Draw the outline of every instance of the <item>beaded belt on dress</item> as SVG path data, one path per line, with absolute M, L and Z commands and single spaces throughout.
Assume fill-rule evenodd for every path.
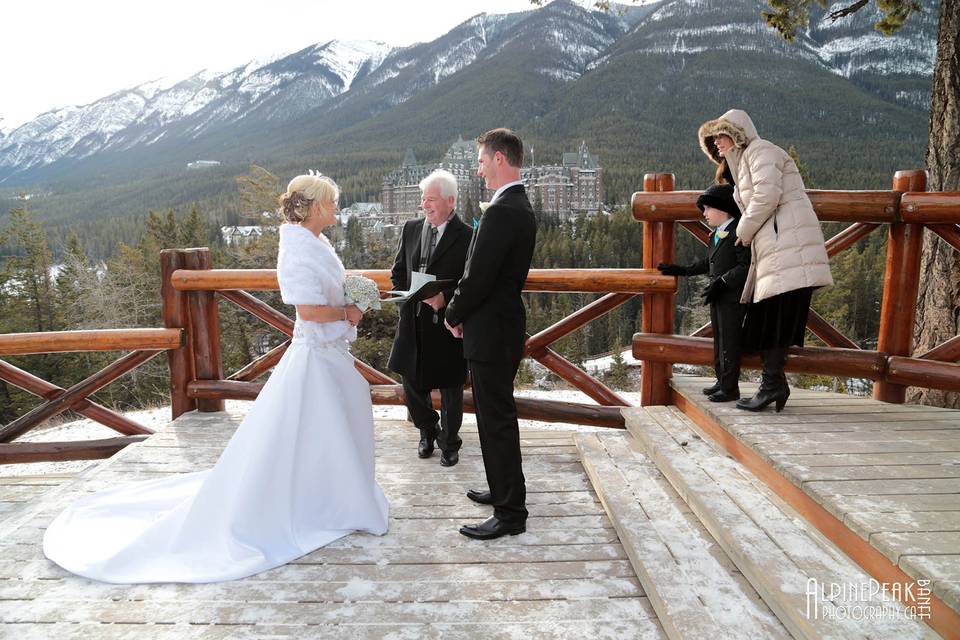
M 295 324 L 291 344 L 300 344 L 316 348 L 331 348 L 343 351 L 349 351 L 349 343 L 346 338 L 342 337 L 331 339 L 322 339 L 309 333 L 304 331 L 299 322 Z

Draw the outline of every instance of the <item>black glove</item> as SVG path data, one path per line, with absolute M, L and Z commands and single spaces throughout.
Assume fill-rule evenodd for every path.
M 711 304 L 717 300 L 723 290 L 727 287 L 722 279 L 718 277 L 710 282 L 705 288 L 703 292 L 703 299 L 706 304 Z
M 670 276 L 688 276 L 688 271 L 687 267 L 680 265 L 669 263 L 658 263 L 657 268 L 662 274 Z

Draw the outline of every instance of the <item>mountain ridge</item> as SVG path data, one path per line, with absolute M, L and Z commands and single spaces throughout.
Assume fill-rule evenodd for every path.
M 866 188 L 894 169 L 922 160 L 936 29 L 934 8 L 892 37 L 877 41 L 866 9 L 839 26 L 816 14 L 796 45 L 785 43 L 761 21 L 761 0 L 666 0 L 607 13 L 585 9 L 569 0 L 558 0 L 542 8 L 511 14 L 476 14 L 433 41 L 398 48 L 379 43 L 328 41 L 271 60 L 239 66 L 225 73 L 202 72 L 163 88 L 144 83 L 81 108 L 48 113 L 0 137 L 0 188 L 51 184 L 59 192 L 110 185 L 143 184 L 135 206 L 176 204 L 232 189 L 232 177 L 254 162 L 284 174 L 302 166 L 322 166 L 352 183 L 350 198 L 376 198 L 380 178 L 410 145 L 425 161 L 439 157 L 452 140 L 505 124 L 519 130 L 545 159 L 584 139 L 605 165 L 609 197 L 622 203 L 637 186 L 644 170 L 676 170 L 679 183 L 698 184 L 708 172 L 694 141 L 696 125 L 734 105 L 748 109 L 761 127 L 761 134 L 783 145 L 795 144 L 827 184 Z M 223 171 L 205 174 L 214 187 L 185 172 L 186 162 L 198 159 L 222 160 Z M 91 206 L 54 201 L 60 218 L 100 216 Z M 110 211 L 134 204 L 129 195 L 111 199 Z M 172 204 L 164 200 L 179 182 L 183 192 Z

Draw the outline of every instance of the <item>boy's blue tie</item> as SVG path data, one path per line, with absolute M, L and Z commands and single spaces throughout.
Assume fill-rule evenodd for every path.
M 718 232 L 716 229 L 713 234 L 713 245 L 715 246 L 719 243 L 719 239 Z

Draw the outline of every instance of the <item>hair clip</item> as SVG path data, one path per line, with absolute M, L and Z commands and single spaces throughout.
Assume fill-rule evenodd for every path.
M 317 170 L 310 169 L 309 171 L 308 169 L 308 175 L 316 177 L 323 177 L 323 173 Z

